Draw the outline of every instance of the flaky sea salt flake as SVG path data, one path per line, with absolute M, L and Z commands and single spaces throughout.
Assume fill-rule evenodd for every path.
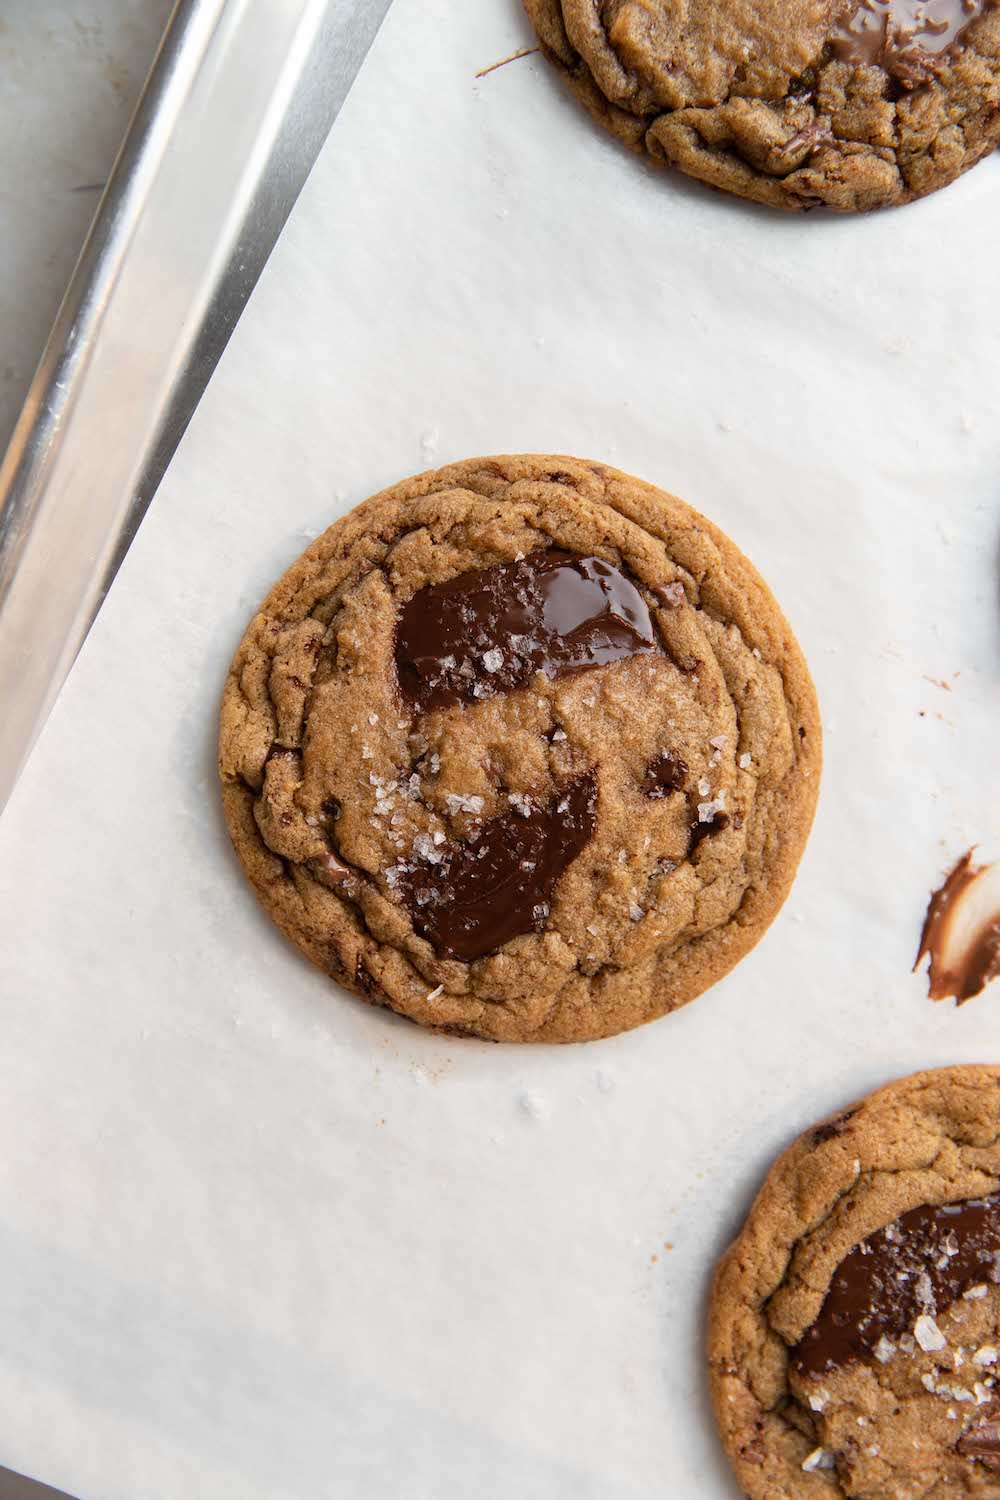
M 819 1446 L 811 1452 L 803 1462 L 801 1466 L 803 1471 L 809 1473 L 819 1470 L 825 1470 L 834 1468 L 834 1454 Z
M 878 1361 L 884 1364 L 889 1363 L 894 1357 L 896 1353 L 896 1346 L 883 1333 L 874 1349 L 875 1356 Z
M 480 814 L 484 807 L 484 800 L 481 796 L 460 794 L 448 794 L 445 799 L 448 811 L 453 814 L 460 812 L 467 812 L 471 814 Z
M 946 1347 L 946 1340 L 933 1318 L 926 1314 L 921 1314 L 916 1320 L 913 1331 L 915 1338 L 921 1349 L 927 1352 L 939 1350 Z
M 991 1366 L 996 1364 L 998 1359 L 998 1352 L 996 1347 L 991 1345 L 985 1345 L 976 1350 L 972 1357 L 972 1363 L 978 1367 L 983 1368 Z

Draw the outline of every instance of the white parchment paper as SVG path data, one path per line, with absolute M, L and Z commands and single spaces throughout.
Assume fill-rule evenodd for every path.
M 911 966 L 928 889 L 972 841 L 998 856 L 1000 361 L 995 265 L 1000 229 L 1000 158 L 925 203 L 873 219 L 779 218 L 646 168 L 594 128 L 536 55 L 476 79 L 476 72 L 532 41 L 516 0 L 398 0 L 200 408 L 1 826 L 0 1459 L 93 1500 L 511 1500 L 725 1500 L 735 1493 L 710 1429 L 700 1348 L 708 1275 L 775 1153 L 813 1118 L 920 1065 L 1000 1058 L 1000 989 L 961 1008 L 931 1005 Z M 564 451 L 613 462 L 684 495 L 724 527 L 760 566 L 792 620 L 817 676 L 828 760 L 817 826 L 791 900 L 763 944 L 722 985 L 679 1014 L 626 1037 L 576 1048 L 516 1048 L 438 1039 L 342 995 L 269 927 L 242 880 L 220 824 L 214 776 L 215 707 L 232 649 L 267 586 L 320 528 L 380 486 L 440 461 L 517 450 Z

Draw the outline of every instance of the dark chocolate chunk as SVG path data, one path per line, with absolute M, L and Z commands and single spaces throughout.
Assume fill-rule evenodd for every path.
M 681 789 L 688 774 L 688 766 L 681 758 L 668 751 L 664 751 L 647 765 L 642 784 L 643 794 L 652 799 L 662 799 L 670 793 Z
M 986 1198 L 933 1207 L 928 1205 L 915 1208 L 859 1244 L 838 1266 L 818 1317 L 791 1353 L 792 1366 L 804 1377 L 818 1376 L 831 1367 L 870 1356 L 883 1337 L 892 1342 L 912 1331 L 918 1317 L 943 1311 L 970 1287 L 995 1280 L 1000 1250 L 1000 1196 L 1000 1192 Z
M 596 819 L 597 785 L 595 773 L 587 772 L 567 784 L 546 806 L 525 795 L 507 810 L 485 823 L 475 838 L 435 850 L 437 858 L 402 871 L 397 885 L 410 907 L 416 929 L 444 957 L 470 961 L 495 951 L 515 936 L 544 929 L 559 878 L 590 840 Z
M 686 602 L 686 596 L 683 584 L 679 580 L 666 585 L 654 586 L 651 591 L 659 602 L 666 608 L 678 608 Z
M 1000 1472 L 1000 1400 L 993 1399 L 978 1416 L 977 1425 L 964 1434 L 956 1444 L 957 1452 L 966 1457 L 976 1459 L 993 1471 Z
M 842 1134 L 845 1126 L 854 1115 L 855 1110 L 848 1110 L 818 1124 L 813 1131 L 813 1140 L 815 1144 L 821 1144 Z
M 710 836 L 723 831 L 729 826 L 730 820 L 728 815 L 723 812 L 716 812 L 711 819 L 703 821 L 699 819 L 692 824 L 689 831 L 688 857 L 692 855 L 706 837 Z
M 613 565 L 595 556 L 581 557 L 555 549 L 512 562 L 469 572 L 420 590 L 402 608 L 397 628 L 395 654 L 400 689 L 407 700 L 425 710 L 481 699 L 522 687 L 540 670 L 552 677 L 660 649 L 648 608 L 634 584 Z

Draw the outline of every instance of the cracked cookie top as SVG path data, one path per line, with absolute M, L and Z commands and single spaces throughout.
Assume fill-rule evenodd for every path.
M 921 1073 L 887 1087 L 803 1135 L 774 1165 L 739 1237 L 720 1263 L 712 1299 L 709 1339 L 712 1392 L 720 1432 L 742 1488 L 752 1500 L 822 1496 L 836 1500 L 917 1500 L 1000 1495 L 1000 1067 L 967 1066 Z
M 801 209 L 823 204 L 838 210 L 866 210 L 913 200 L 954 180 L 1000 143 L 1000 9 L 996 0 L 702 0 L 525 0 L 526 9 L 550 58 L 596 117 L 629 145 L 719 188 L 778 207 Z
M 681 1006 L 719 978 L 755 943 L 784 901 L 808 833 L 818 788 L 821 737 L 814 691 L 795 638 L 762 580 L 730 541 L 681 501 L 607 467 L 567 458 L 523 456 L 474 460 L 395 485 L 331 526 L 285 574 L 253 620 L 230 668 L 221 714 L 220 769 L 227 822 L 243 866 L 269 913 L 308 956 L 347 987 L 427 1025 L 496 1039 L 569 1041 L 613 1034 Z

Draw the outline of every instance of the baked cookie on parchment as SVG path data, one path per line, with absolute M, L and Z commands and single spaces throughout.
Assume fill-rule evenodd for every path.
M 712 1393 L 720 1434 L 743 1491 L 752 1500 L 944 1500 L 1000 1498 L 1000 1066 L 961 1066 L 917 1074 L 884 1088 L 805 1133 L 773 1166 L 739 1236 L 720 1263 L 714 1284 L 708 1340 Z
M 252 620 L 231 668 L 222 704 L 219 761 L 226 818 L 239 858 L 266 910 L 306 955 L 344 986 L 428 1026 L 501 1040 L 576 1041 L 618 1033 L 683 1005 L 724 975 L 760 939 L 789 890 L 813 817 L 820 771 L 820 728 L 815 694 L 801 651 L 767 586 L 730 540 L 682 501 L 604 465 L 560 457 L 479 458 L 399 483 L 335 522 L 288 570 Z
M 789 210 L 824 205 L 839 210 L 866 210 L 911 201 L 951 182 L 1000 143 L 1000 10 L 996 0 L 698 0 L 524 0 L 545 52 L 595 117 L 630 147 L 726 191 Z

